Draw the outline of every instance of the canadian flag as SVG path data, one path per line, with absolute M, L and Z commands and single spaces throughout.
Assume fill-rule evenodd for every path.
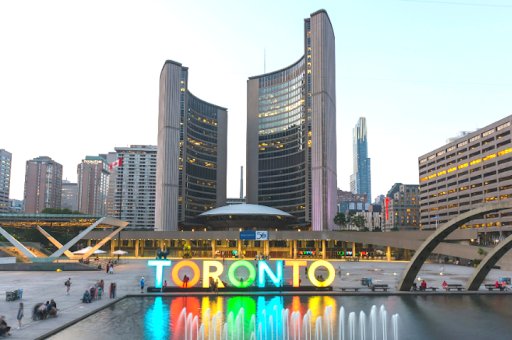
M 123 165 L 123 158 L 119 157 L 121 158 L 119 158 L 115 161 L 109 164 L 109 169 L 111 172 L 113 168 L 118 167 Z

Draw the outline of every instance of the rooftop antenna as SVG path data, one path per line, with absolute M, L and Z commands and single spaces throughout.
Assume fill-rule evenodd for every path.
M 241 166 L 241 170 L 240 187 L 240 199 L 243 199 L 243 166 Z
M 264 72 L 262 73 L 266 73 L 266 50 L 264 47 Z

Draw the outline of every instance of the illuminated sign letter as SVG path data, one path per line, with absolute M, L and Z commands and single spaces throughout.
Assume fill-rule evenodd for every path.
M 210 288 L 210 277 L 214 283 L 214 281 L 217 281 L 218 286 L 216 287 L 220 288 L 224 288 L 224 285 L 219 277 L 222 273 L 224 271 L 224 267 L 222 263 L 218 261 L 203 261 L 203 288 Z M 211 266 L 216 268 L 216 270 L 214 271 L 210 271 Z
M 167 267 L 172 265 L 170 260 L 149 260 L 148 262 L 148 266 L 155 266 L 156 275 L 155 276 L 155 287 L 158 288 L 162 288 L 163 276 L 163 267 Z
M 285 262 L 285 266 L 291 266 L 292 268 L 292 280 L 293 278 L 292 285 L 294 287 L 299 287 L 300 283 L 299 284 L 300 272 L 300 267 L 306 267 L 307 265 L 307 261 L 303 260 L 286 260 Z
M 319 260 L 313 262 L 308 270 L 308 277 L 311 283 L 317 287 L 326 287 L 330 285 L 334 281 L 335 277 L 335 270 L 331 263 L 324 260 Z M 328 276 L 322 281 L 317 279 L 315 274 L 318 267 L 325 267 L 328 272 Z
M 184 283 L 179 277 L 179 270 L 184 267 L 188 267 L 192 269 L 193 273 L 193 277 L 188 279 L 190 280 L 186 284 L 186 288 L 190 288 L 196 285 L 200 278 L 200 270 L 198 266 L 195 262 L 189 260 L 185 260 L 177 263 L 173 268 L 171 273 L 172 279 L 176 286 L 181 287 L 185 287 Z
M 228 274 L 228 278 L 232 285 L 238 288 L 244 288 L 250 286 L 255 281 L 256 277 L 256 270 L 253 264 L 246 260 L 240 260 L 235 262 L 229 267 Z M 240 280 L 235 277 L 236 271 L 240 267 L 246 267 L 249 273 L 249 277 L 243 280 Z
M 282 286 L 283 276 L 283 260 L 275 261 L 276 265 L 276 274 L 274 274 L 268 264 L 264 261 L 258 261 L 258 287 L 265 287 L 265 274 L 267 275 L 276 287 Z

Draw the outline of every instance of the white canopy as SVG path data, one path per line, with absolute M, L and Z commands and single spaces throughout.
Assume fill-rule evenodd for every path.
M 90 246 L 87 247 L 73 252 L 73 254 L 77 255 L 81 255 L 85 254 L 91 250 L 93 248 Z M 103 254 L 107 252 L 100 249 L 98 249 L 92 254 Z
M 125 255 L 129 252 L 122 250 L 117 250 L 111 253 L 114 255 Z

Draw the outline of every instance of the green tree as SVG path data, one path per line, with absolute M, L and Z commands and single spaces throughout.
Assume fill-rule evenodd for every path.
M 347 222 L 347 221 L 346 217 L 344 213 L 338 212 L 334 218 L 334 223 L 339 226 L 346 226 Z
M 64 209 L 56 208 L 44 208 L 41 213 L 48 214 L 67 214 L 65 215 L 72 214 L 83 214 L 78 211 L 73 211 L 69 209 L 65 208 Z
M 358 215 L 354 215 L 351 219 L 353 224 L 355 225 L 358 230 L 363 230 L 363 227 L 364 229 L 366 222 L 366 218 L 365 220 L 364 216 Z

